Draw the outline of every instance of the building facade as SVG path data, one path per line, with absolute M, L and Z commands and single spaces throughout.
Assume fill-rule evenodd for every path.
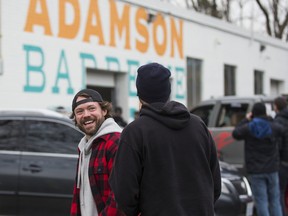
M 98 90 L 106 100 L 112 101 L 114 106 L 119 106 L 123 108 L 124 118 L 130 121 L 134 119 L 134 113 L 138 108 L 138 101 L 135 84 L 137 68 L 141 65 L 150 62 L 158 62 L 171 69 L 172 75 L 171 79 L 172 89 L 171 99 L 184 103 L 190 109 L 202 100 L 225 95 L 234 95 L 243 96 L 259 94 L 273 95 L 286 94 L 288 90 L 288 44 L 276 39 L 254 34 L 238 27 L 220 20 L 180 8 L 176 8 L 169 4 L 159 1 L 148 0 L 144 1 L 134 0 L 0 0 L 0 97 L 2 101 L 0 108 L 43 108 L 62 107 L 70 109 L 73 96 L 79 90 L 86 87 Z

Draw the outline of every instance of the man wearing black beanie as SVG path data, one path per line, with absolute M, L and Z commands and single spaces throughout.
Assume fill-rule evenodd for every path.
M 189 216 L 193 215 L 214 216 L 214 203 L 219 198 L 221 191 L 221 180 L 219 164 L 215 144 L 208 129 L 200 118 L 190 114 L 186 107 L 181 103 L 169 100 L 171 90 L 170 79 L 171 73 L 169 69 L 157 63 L 150 63 L 139 67 L 136 83 L 137 93 L 140 103 L 140 114 L 138 118 L 124 128 L 121 137 L 112 172 L 109 181 L 115 196 L 118 209 L 122 211 L 128 216 L 140 215 L 147 216 L 154 215 L 161 216 L 174 215 Z

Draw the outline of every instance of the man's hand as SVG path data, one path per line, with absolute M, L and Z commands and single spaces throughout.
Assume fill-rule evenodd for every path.
M 250 121 L 251 121 L 253 117 L 252 112 L 250 112 L 246 114 L 246 119 Z

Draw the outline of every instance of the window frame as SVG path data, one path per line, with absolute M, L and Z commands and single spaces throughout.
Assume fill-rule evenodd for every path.
M 236 73 L 237 67 L 233 65 L 224 64 L 224 94 L 225 96 L 229 96 L 236 95 Z
M 76 126 L 73 126 L 72 122 L 71 124 L 67 122 L 55 119 L 43 118 L 35 118 L 29 117 L 31 118 L 25 118 L 25 129 L 26 127 L 25 134 L 25 143 L 23 151 L 38 154 L 42 153 L 47 154 L 64 154 L 71 155 L 79 153 L 77 151 L 78 145 L 81 139 L 84 135 L 83 134 L 80 130 L 78 130 Z M 40 151 L 28 149 L 28 132 L 27 130 L 29 122 L 32 122 L 30 121 L 39 122 L 46 122 L 49 124 L 57 124 L 60 126 L 67 127 L 71 129 L 72 130 L 78 131 L 81 136 L 79 136 L 79 139 L 76 143 L 76 139 L 74 144 L 68 141 L 63 145 L 68 145 L 59 147 L 59 146 L 55 149 L 61 149 L 61 151 L 55 152 L 57 151 Z M 72 151 L 65 151 L 67 152 L 62 151 L 62 149 L 66 149 L 65 148 L 70 150 Z

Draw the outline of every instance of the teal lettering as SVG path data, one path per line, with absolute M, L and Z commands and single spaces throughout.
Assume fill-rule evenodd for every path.
M 118 59 L 114 57 L 106 57 L 107 66 L 108 70 L 112 71 L 110 70 L 112 70 L 111 65 L 113 64 L 117 66 L 117 67 L 116 71 L 120 71 L 120 64 Z
M 44 55 L 43 51 L 40 47 L 36 46 L 28 45 L 23 45 L 23 48 L 26 52 L 26 84 L 24 87 L 24 92 L 43 92 L 45 85 L 46 79 L 45 74 L 43 70 L 44 62 Z M 37 73 L 38 76 L 39 74 L 42 81 L 42 84 L 38 85 L 31 85 L 30 80 L 31 80 L 32 72 L 34 72 L 34 77 Z M 34 65 L 29 61 L 32 59 L 39 59 L 37 58 L 31 58 L 30 60 L 30 54 L 31 54 L 33 53 L 40 56 L 40 61 L 38 64 Z M 35 81 L 35 76 L 34 79 Z
M 80 53 L 80 57 L 82 61 L 82 78 L 83 76 L 82 83 L 82 88 L 86 88 L 86 81 L 87 77 L 86 68 L 85 60 L 91 60 L 93 62 L 94 66 L 94 68 L 97 68 L 97 64 L 96 60 L 92 54 L 84 53 Z M 93 68 L 92 66 L 91 68 Z
M 136 83 L 135 84 L 136 80 L 136 72 L 140 64 L 139 61 L 131 60 L 127 60 L 128 67 L 129 81 L 129 85 L 128 83 L 129 89 L 129 96 L 134 97 L 136 97 L 137 96 Z M 135 68 L 136 66 L 136 70 Z
M 134 119 L 134 115 L 136 110 L 135 108 L 130 108 L 129 111 L 129 117 L 133 119 Z
M 71 84 L 70 80 L 68 67 L 66 58 L 64 50 L 62 50 L 61 53 L 59 62 L 58 67 L 56 80 L 55 84 L 52 88 L 52 93 L 59 93 L 59 90 L 58 83 L 60 79 L 66 79 L 68 83 L 67 94 L 74 94 L 74 91 L 72 87 L 71 88 Z M 65 70 L 66 71 L 61 71 L 62 62 L 64 64 Z
M 184 81 L 183 83 L 185 76 L 184 78 L 185 73 L 184 68 L 178 67 L 175 68 L 176 72 L 176 98 L 179 99 L 184 99 L 185 91 L 185 90 Z

